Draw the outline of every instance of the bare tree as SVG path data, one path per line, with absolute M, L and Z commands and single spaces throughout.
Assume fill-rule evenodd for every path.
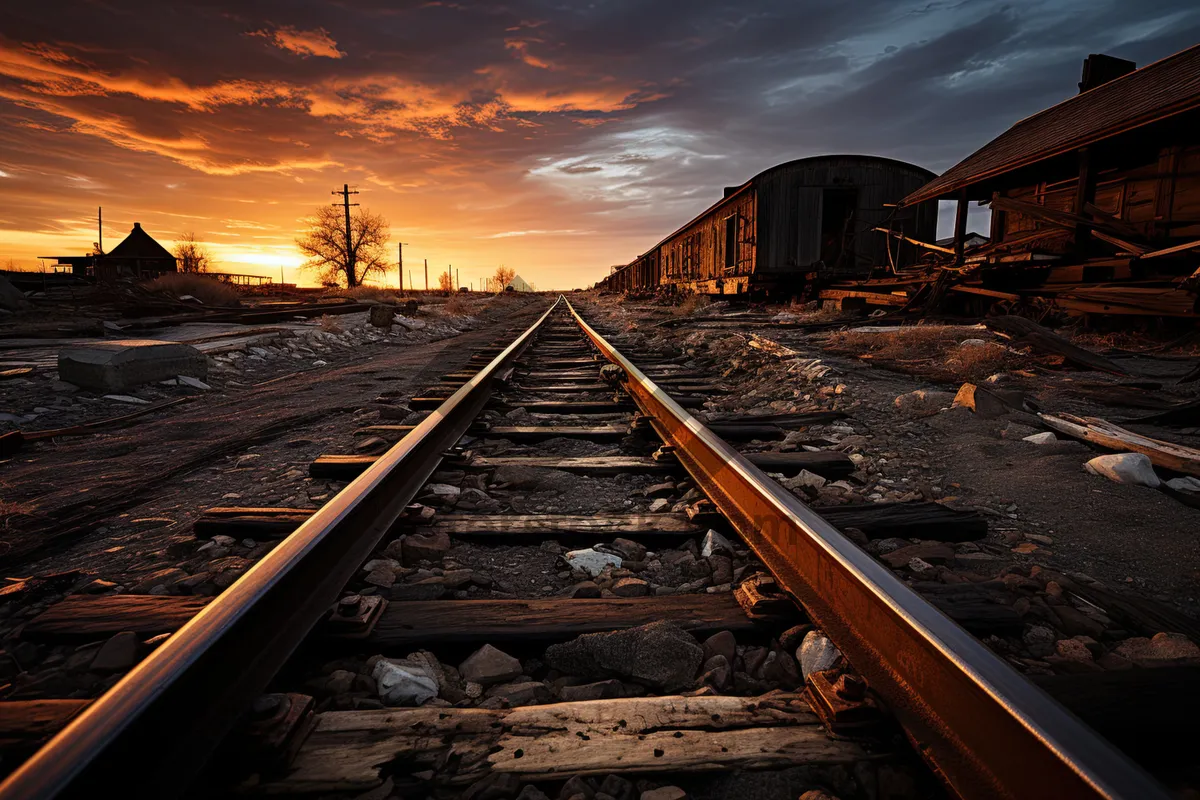
M 440 290 L 448 292 L 453 290 L 453 279 L 449 272 L 450 271 L 444 271 L 438 278 L 439 286 Z
M 505 286 L 515 277 L 515 270 L 501 265 L 496 270 L 494 275 L 495 287 L 495 291 L 499 292 L 504 290 Z
M 351 216 L 349 253 L 347 247 L 344 213 L 340 207 L 322 206 L 306 221 L 308 229 L 295 243 L 308 260 L 303 267 L 316 271 L 322 284 L 345 282 L 348 288 L 358 286 L 370 275 L 383 273 L 388 265 L 385 249 L 389 238 L 387 221 L 380 215 L 360 208 L 355 209 Z
M 182 233 L 176 241 L 173 252 L 178 262 L 178 271 L 185 273 L 204 273 L 210 271 L 213 264 L 212 256 L 206 247 L 197 238 L 194 232 Z M 100 249 L 97 244 L 96 249 Z

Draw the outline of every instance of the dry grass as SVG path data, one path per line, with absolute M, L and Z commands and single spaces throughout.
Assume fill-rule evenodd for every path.
M 712 301 L 708 296 L 697 294 L 689 294 L 672 312 L 678 316 L 691 316 L 710 305 Z
M 171 296 L 175 298 L 191 295 L 206 305 L 215 306 L 234 306 L 240 304 L 240 292 L 231 285 L 203 275 L 183 273 L 167 273 L 142 285 L 150 292 Z
M 991 341 L 981 345 L 961 345 L 962 341 L 981 337 L 952 326 L 921 325 L 900 327 L 892 331 L 876 333 L 852 330 L 832 333 L 826 341 L 830 349 L 862 356 L 866 355 L 881 366 L 891 363 L 908 371 L 948 380 L 980 381 L 995 373 L 1018 368 L 1024 365 L 1024 358 Z
M 450 297 L 442 306 L 443 313 L 449 316 L 454 316 L 458 317 L 470 315 L 471 309 L 467 300 L 460 295 L 456 294 Z
M 333 334 L 341 334 L 343 330 L 339 323 L 337 317 L 328 314 L 324 314 L 317 320 L 322 331 Z
M 330 290 L 325 296 L 330 297 L 346 297 L 358 300 L 372 300 L 383 303 L 398 304 L 403 301 L 396 290 L 377 286 L 362 285 L 351 288 Z

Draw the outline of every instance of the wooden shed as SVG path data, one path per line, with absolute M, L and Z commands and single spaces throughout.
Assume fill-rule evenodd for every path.
M 97 259 L 96 276 L 102 280 L 110 280 L 121 277 L 154 278 L 164 273 L 177 271 L 177 259 L 143 229 L 139 223 L 135 222 L 133 228 L 128 236 L 108 253 Z
M 957 264 L 971 264 L 973 281 L 993 296 L 1016 297 L 1032 290 L 1067 311 L 1192 316 L 1196 297 L 1188 292 L 1189 276 L 1200 273 L 1200 87 L 1200 44 L 1137 70 L 1132 62 L 1094 54 L 1085 62 L 1079 94 L 1020 121 L 937 178 L 904 198 L 905 207 L 941 200 L 958 200 Z M 967 205 L 973 201 L 991 206 L 991 243 L 964 256 Z

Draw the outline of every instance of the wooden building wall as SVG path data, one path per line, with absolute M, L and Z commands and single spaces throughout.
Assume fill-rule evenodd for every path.
M 758 251 L 757 273 L 778 273 L 811 267 L 822 259 L 822 223 L 827 199 L 834 195 L 826 190 L 853 190 L 856 194 L 854 214 L 846 238 L 847 247 L 842 266 L 846 272 L 862 272 L 889 263 L 887 236 L 871 229 L 884 224 L 924 242 L 936 239 L 937 205 L 934 201 L 900 211 L 890 207 L 934 177 L 930 171 L 890 159 L 856 156 L 833 156 L 799 160 L 767 171 L 755 180 L 759 202 Z M 913 245 L 904 244 L 899 252 L 899 263 L 911 264 L 919 254 Z M 892 244 L 892 259 L 898 258 L 896 244 Z
M 752 188 L 746 188 L 699 216 L 656 249 L 659 255 L 659 275 L 661 283 L 667 284 L 679 281 L 698 281 L 749 275 L 753 272 L 755 252 L 756 199 Z
M 1128 157 L 1118 159 L 1114 153 L 1102 154 L 1096 167 L 1095 207 L 1126 223 L 1147 239 L 1167 244 L 1173 240 L 1200 239 L 1200 144 L 1178 145 L 1170 143 L 1142 153 L 1130 163 Z M 1047 234 L 1036 241 L 1037 250 L 1053 253 L 1068 253 L 1074 242 L 1069 232 L 1015 211 L 993 211 L 993 239 L 1007 242 L 1042 230 Z M 1079 214 L 1077 206 L 1079 180 L 1077 176 L 1058 181 L 1046 180 L 1000 191 L 1002 196 L 1056 210 Z

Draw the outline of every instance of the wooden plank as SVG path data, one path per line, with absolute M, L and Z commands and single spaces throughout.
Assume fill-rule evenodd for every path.
M 22 635 L 29 639 L 62 641 L 99 640 L 126 630 L 145 635 L 155 635 L 175 631 L 208 604 L 212 598 L 135 595 L 110 595 L 106 596 L 72 595 L 59 602 L 25 624 Z
M 1147 455 L 1155 466 L 1195 476 L 1200 476 L 1200 450 L 1148 437 L 1123 428 L 1105 420 L 1094 417 L 1081 418 L 1066 414 L 1060 415 L 1038 414 L 1043 422 L 1053 429 L 1077 438 L 1097 444 L 1112 450 L 1138 452 Z
M 582 634 L 627 629 L 659 620 L 670 620 L 701 637 L 723 630 L 750 631 L 756 627 L 729 592 L 713 594 L 686 594 L 636 598 L 573 599 L 560 597 L 548 599 L 396 601 L 387 606 L 366 643 L 366 647 L 411 648 L 438 645 L 562 641 Z
M 505 515 L 455 514 L 437 515 L 431 528 L 436 531 L 443 531 L 454 537 L 472 536 L 505 538 L 520 536 L 532 536 L 540 538 L 558 538 L 566 536 L 578 536 L 589 540 L 616 537 L 694 536 L 703 534 L 707 528 L 692 523 L 684 514 L 650 514 L 600 515 L 594 516 L 542 514 L 538 515 Z
M 873 304 L 901 307 L 907 305 L 909 297 L 868 291 L 833 289 L 823 289 L 818 296 L 823 300 L 839 300 L 849 298 L 862 298 Z
M 611 392 L 614 388 L 611 384 L 599 382 L 593 383 L 568 383 L 546 384 L 541 385 L 524 383 L 515 384 L 514 389 L 532 392 L 562 393 L 593 392 Z M 724 393 L 723 389 L 713 384 L 691 383 L 681 383 L 677 382 L 670 387 L 681 392 L 695 392 Z
M 1075 345 L 1034 322 L 1019 316 L 1010 315 L 986 319 L 984 323 L 989 329 L 1014 338 L 1019 343 L 1027 343 L 1036 349 L 1062 356 L 1069 362 L 1080 368 L 1122 375 L 1128 374 L 1125 370 L 1107 358 Z
M 92 701 L 81 699 L 40 699 L 36 700 L 21 700 L 0 702 L 0 748 L 22 748 L 38 745 L 60 730 Z
M 656 461 L 648 457 L 618 456 L 577 457 L 502 456 L 498 457 L 475 457 L 466 467 L 472 470 L 488 470 L 506 466 L 555 469 L 578 474 L 601 476 L 614 475 L 625 473 L 648 474 L 660 474 L 684 471 L 675 460 Z
M 829 738 L 801 694 L 778 693 L 760 697 L 652 697 L 574 702 L 500 710 L 461 708 L 427 708 L 332 712 L 317 715 L 315 727 L 284 775 L 259 778 L 248 783 L 248 790 L 273 794 L 359 792 L 380 785 L 386 774 L 400 777 L 428 770 L 433 777 L 422 786 L 399 787 L 404 795 L 424 796 L 436 788 L 466 787 L 495 772 L 516 775 L 523 781 L 560 780 L 576 775 L 708 772 L 849 763 L 870 758 L 857 743 Z M 395 764 L 405 764 L 403 772 L 392 769 Z
M 535 442 L 555 438 L 567 438 L 582 439 L 600 442 L 617 441 L 631 434 L 628 427 L 621 425 L 609 425 L 605 426 L 497 426 L 484 431 L 468 431 L 471 436 L 504 439 L 516 442 Z M 399 439 L 417 426 L 409 425 L 375 425 L 357 429 L 355 436 L 378 436 L 391 439 Z
M 315 509 L 214 507 L 205 510 L 193 523 L 193 533 L 200 538 L 210 538 L 217 535 L 226 535 L 241 539 L 246 537 L 262 539 L 284 538 L 315 513 Z
M 650 474 L 681 471 L 682 467 L 673 461 L 657 462 L 647 457 L 616 456 L 612 457 L 580 457 L 574 458 L 552 457 L 477 457 L 468 466 L 473 469 L 489 469 L 502 466 L 543 467 L 585 474 L 606 475 L 627 472 Z M 805 469 L 828 478 L 846 477 L 856 469 L 849 457 L 842 453 L 830 452 L 798 452 L 794 453 L 745 453 L 747 460 L 766 471 L 795 475 Z
M 519 515 L 449 514 L 437 516 L 431 527 L 457 537 L 499 537 L 516 539 L 579 538 L 590 540 L 599 537 L 692 536 L 702 534 L 705 528 L 693 524 L 682 514 L 639 514 L 588 516 L 556 515 Z M 206 510 L 193 526 L 197 537 L 208 538 L 219 534 L 233 536 L 256 535 L 260 538 L 284 538 L 313 514 L 316 510 L 289 508 L 258 508 L 254 509 L 214 508 Z
M 839 529 L 854 528 L 860 530 L 870 539 L 891 538 L 915 538 L 948 542 L 960 542 L 978 540 L 987 535 L 987 519 L 977 512 L 956 510 L 935 502 L 887 502 L 821 507 L 814 509 L 825 519 Z

